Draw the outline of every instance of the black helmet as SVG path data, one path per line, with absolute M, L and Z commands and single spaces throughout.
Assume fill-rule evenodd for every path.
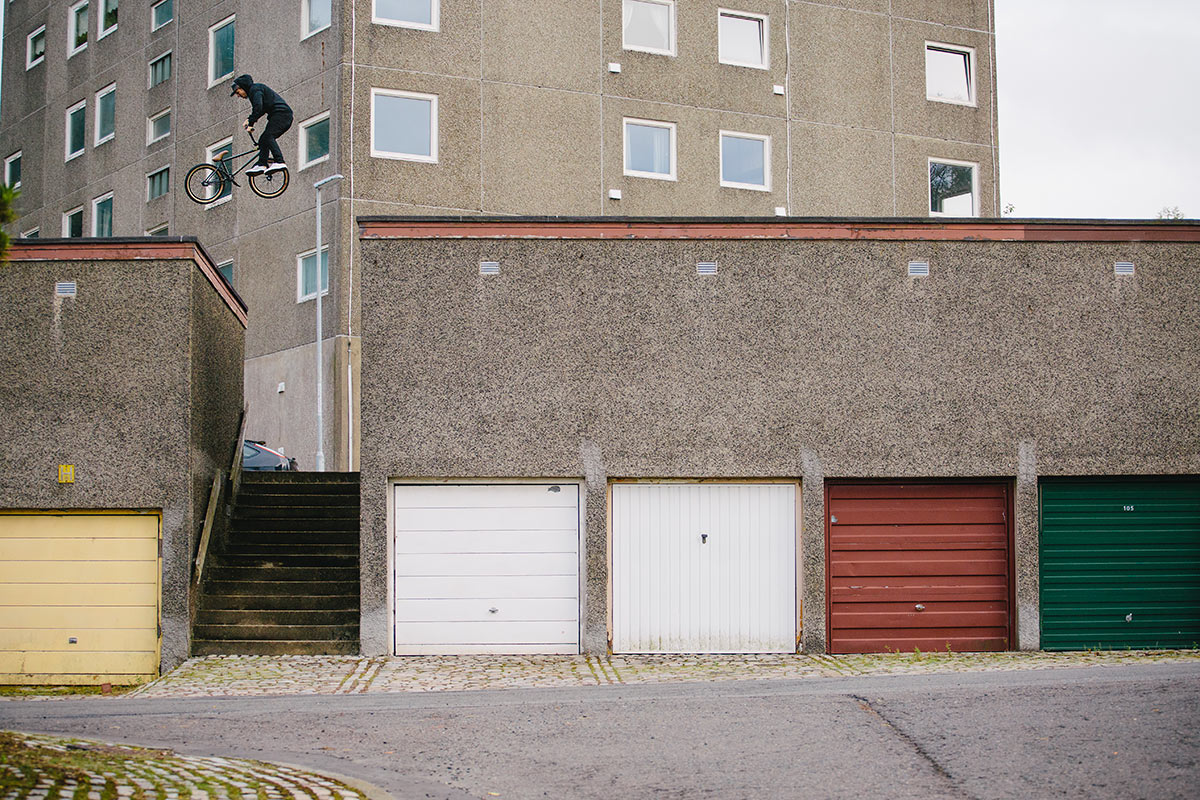
M 248 74 L 243 74 L 235 78 L 231 86 L 231 96 L 236 94 L 236 89 L 240 87 L 248 93 L 253 83 L 253 78 Z

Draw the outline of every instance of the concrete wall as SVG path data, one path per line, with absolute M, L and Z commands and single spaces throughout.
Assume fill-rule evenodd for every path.
M 189 654 L 189 576 L 215 470 L 228 466 L 242 404 L 241 378 L 244 326 L 192 257 L 125 258 L 79 252 L 92 244 L 75 240 L 50 253 L 51 241 L 34 245 L 27 240 L 16 244 L 13 259 L 0 270 L 0 409 L 0 507 L 7 509 L 138 509 L 162 512 L 162 666 L 170 669 Z M 76 280 L 79 293 L 73 298 L 55 297 L 55 283 Z M 58 484 L 58 464 L 75 464 L 75 484 Z M 184 244 L 182 251 L 200 253 L 194 244 Z
M 889 224 L 832 224 L 835 240 L 812 240 L 781 225 L 762 235 L 791 240 L 746 239 L 737 224 L 674 223 L 666 240 L 614 224 L 610 240 L 553 238 L 571 222 L 540 224 L 547 240 L 495 238 L 516 219 L 471 236 L 464 227 L 441 232 L 454 238 L 363 239 L 362 641 L 365 654 L 389 648 L 386 485 L 390 478 L 560 477 L 586 480 L 584 647 L 592 653 L 606 649 L 606 485 L 617 478 L 798 478 L 802 484 L 803 649 L 825 650 L 824 480 L 839 478 L 999 477 L 1016 482 L 1017 635 L 1020 648 L 1038 647 L 1037 480 L 1040 476 L 1200 474 L 1200 298 L 1200 226 L 1122 233 L 1100 224 L 1077 226 L 1058 241 L 1009 241 L 1038 235 L 1038 225 L 992 223 L 971 229 L 906 222 L 912 241 L 885 241 Z M 1138 242 L 1164 230 L 1184 231 L 1187 242 Z M 908 278 L 907 264 L 916 258 L 930 261 L 930 277 Z M 480 260 L 500 261 L 500 276 L 480 276 Z M 1135 277 L 1114 276 L 1117 260 L 1135 262 Z M 697 276 L 697 261 L 717 261 L 717 276 Z

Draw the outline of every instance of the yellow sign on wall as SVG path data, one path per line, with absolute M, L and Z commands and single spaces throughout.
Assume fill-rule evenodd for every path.
M 75 465 L 63 464 L 58 465 L 58 481 L 60 484 L 75 483 Z

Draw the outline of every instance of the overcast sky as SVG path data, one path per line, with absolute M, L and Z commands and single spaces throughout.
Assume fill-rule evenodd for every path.
M 1154 218 L 1164 206 L 1178 207 L 1190 218 L 1200 217 L 1200 0 L 995 0 L 996 20 L 1002 205 L 1012 204 L 1014 217 Z

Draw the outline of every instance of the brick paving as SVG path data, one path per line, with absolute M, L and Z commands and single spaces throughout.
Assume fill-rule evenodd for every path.
M 1164 651 L 1091 651 L 1064 653 L 1035 652 L 832 655 L 757 655 L 461 656 L 365 657 L 351 656 L 209 656 L 190 659 L 171 672 L 123 696 L 130 697 L 245 696 L 280 694 L 334 695 L 385 692 L 427 692 L 519 688 L 568 687 L 730 680 L 796 679 L 872 675 L 1031 670 L 1147 663 L 1200 661 L 1200 650 L 1168 650 Z
M 102 743 L 80 739 L 0 732 L 0 800 L 217 800 L 366 800 L 387 795 L 369 787 L 355 787 L 325 775 L 291 767 L 241 759 L 190 757 L 168 751 Z

